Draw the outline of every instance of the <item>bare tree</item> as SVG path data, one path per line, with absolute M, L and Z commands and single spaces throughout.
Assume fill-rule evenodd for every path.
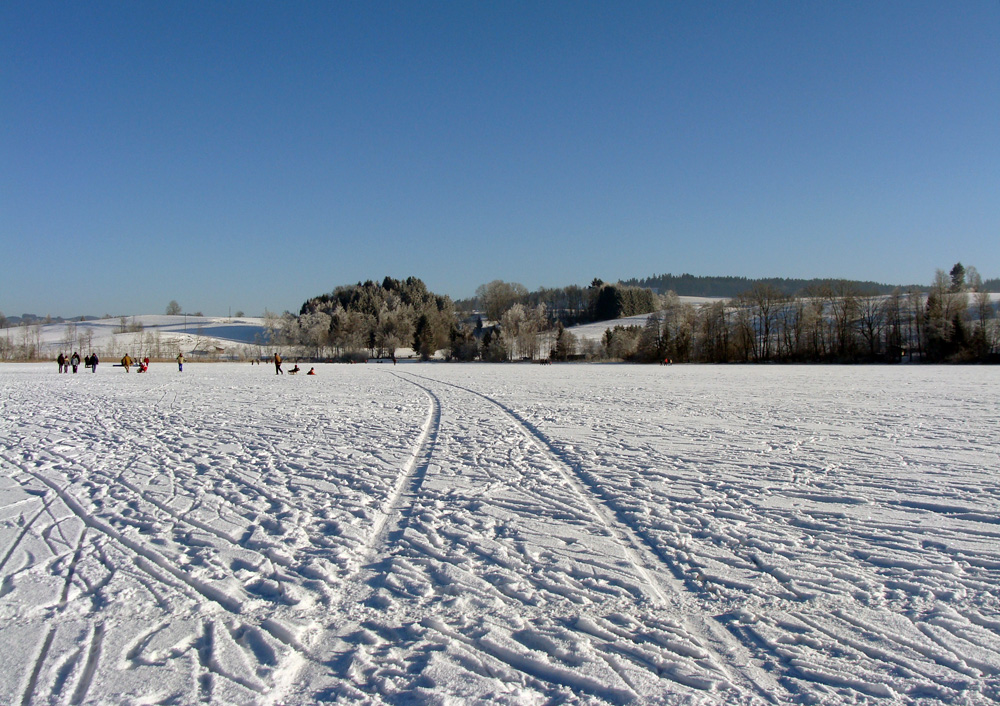
M 789 298 L 772 284 L 756 283 L 747 291 L 737 297 L 738 306 L 745 311 L 745 315 L 739 319 L 743 338 L 749 344 L 753 360 L 768 361 L 771 356 L 773 332 L 780 309 Z
M 924 353 L 924 326 L 923 321 L 924 295 L 918 290 L 912 289 L 907 292 L 906 297 L 905 321 L 907 326 L 907 338 L 909 342 L 909 361 L 913 360 L 914 349 L 918 355 L 922 360 Z
M 796 299 L 787 302 L 779 308 L 777 319 L 778 334 L 778 358 L 791 359 L 802 358 L 805 352 L 806 330 L 806 307 L 804 301 Z
M 848 282 L 839 282 L 831 288 L 831 297 L 830 302 L 835 336 L 834 349 L 839 356 L 844 359 L 852 357 L 856 353 L 855 324 L 858 314 L 858 302 L 859 294 L 855 284 Z
M 870 293 L 857 297 L 858 328 L 861 335 L 867 344 L 869 356 L 875 358 L 881 351 L 882 335 L 885 324 L 885 298 L 879 294 Z
M 899 289 L 895 289 L 889 296 L 884 299 L 883 306 L 885 323 L 884 330 L 885 349 L 888 359 L 897 362 L 901 359 L 903 352 L 906 348 L 904 340 L 904 303 L 903 296 Z
M 700 313 L 700 357 L 708 362 L 724 362 L 730 359 L 730 331 L 727 316 L 727 307 L 725 302 L 719 301 L 701 306 Z

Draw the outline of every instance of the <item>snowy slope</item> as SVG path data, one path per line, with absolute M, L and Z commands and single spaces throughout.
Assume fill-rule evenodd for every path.
M 619 326 L 627 327 L 632 326 L 637 326 L 641 327 L 645 325 L 650 314 L 634 315 L 613 320 L 596 322 L 569 327 L 567 330 L 574 334 L 579 340 L 586 340 L 601 341 L 608 328 Z M 683 296 L 677 298 L 680 304 L 689 304 L 696 307 L 721 300 L 717 298 Z
M 267 340 L 264 319 L 253 317 L 208 317 L 157 315 L 144 315 L 131 317 L 103 319 L 79 322 L 44 324 L 38 325 L 38 338 L 42 351 L 55 358 L 60 351 L 68 355 L 76 349 L 84 356 L 89 350 L 131 352 L 150 347 L 151 342 L 158 342 L 165 354 L 175 355 L 178 350 L 186 352 L 196 348 L 226 347 L 235 344 L 251 345 Z M 0 333 L 19 343 L 24 335 L 35 335 L 31 332 L 32 327 L 27 327 L 28 333 L 20 328 L 4 329 Z
M 603 337 L 606 330 L 615 326 L 644 326 L 650 314 L 643 314 L 638 316 L 624 317 L 616 320 L 597 322 L 571 327 L 567 329 L 574 334 L 578 339 L 600 341 Z M 688 297 L 677 297 L 680 303 L 690 304 L 697 308 L 705 304 L 711 304 L 718 301 L 729 301 L 729 299 L 701 297 Z M 974 309 L 973 295 L 969 295 L 970 316 L 974 321 L 977 315 Z M 1000 301 L 1000 293 L 989 293 L 989 300 L 995 304 Z
M 272 367 L 231 364 L 154 365 L 145 376 L 105 367 L 95 373 L 57 375 L 54 365 L 0 365 L 0 636 L 6 649 L 0 704 L 209 704 L 416 703 L 597 704 L 991 704 L 1000 699 L 1000 490 L 998 446 L 1000 371 L 985 367 L 511 366 L 401 363 L 397 365 L 324 365 L 316 377 L 275 375 Z

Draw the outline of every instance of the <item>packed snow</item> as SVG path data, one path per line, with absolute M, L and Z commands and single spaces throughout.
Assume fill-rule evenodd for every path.
M 316 376 L 276 375 L 273 366 L 226 363 L 155 364 L 143 375 L 102 364 L 96 372 L 58 374 L 55 364 L 0 364 L 0 636 L 5 652 L 0 678 L 1 704 L 598 704 L 986 704 L 1000 701 L 1000 369 L 983 367 L 849 367 L 410 364 L 320 365 Z

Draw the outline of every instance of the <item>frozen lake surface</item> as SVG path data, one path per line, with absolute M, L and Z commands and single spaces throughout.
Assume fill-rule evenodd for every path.
M 320 366 L 318 376 L 276 376 L 272 367 L 242 364 L 156 365 L 142 376 L 103 364 L 97 373 L 57 374 L 54 364 L 0 364 L 0 639 L 4 647 L 0 704 L 308 704 L 316 703 L 685 704 L 993 704 L 1000 693 L 1000 369 L 979 367 L 814 367 L 428 364 Z

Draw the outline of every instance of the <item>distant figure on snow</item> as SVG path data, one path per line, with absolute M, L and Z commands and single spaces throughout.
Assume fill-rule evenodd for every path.
M 81 360 L 78 352 L 74 352 L 71 358 L 72 371 L 75 375 L 78 371 L 78 368 Z
M 127 353 L 121 360 L 121 364 L 127 374 L 129 372 L 133 361 Z
M 91 355 L 91 367 L 92 373 L 96 373 L 96 369 L 99 363 L 99 359 L 96 353 Z
M 184 355 L 180 352 L 179 352 L 176 358 L 178 364 L 178 368 L 179 372 L 183 372 Z
M 61 351 L 58 357 L 57 356 L 58 370 L 59 373 L 63 373 L 66 366 L 66 359 L 63 353 Z
M 288 372 L 293 375 L 296 374 L 301 371 L 300 370 L 296 363 L 296 365 L 292 368 Z
M 274 358 L 274 362 L 276 370 L 276 374 L 285 374 L 281 367 L 282 361 L 281 356 L 275 352 Z
M 316 375 L 315 369 L 311 367 L 307 374 L 308 375 Z

